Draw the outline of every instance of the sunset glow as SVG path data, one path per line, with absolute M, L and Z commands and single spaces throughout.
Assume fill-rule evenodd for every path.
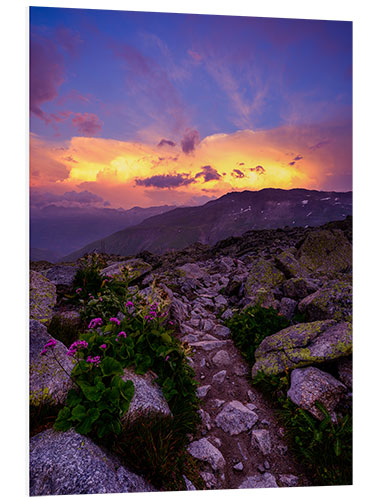
M 231 191 L 256 190 L 269 187 L 351 191 L 352 165 L 351 23 L 345 22 L 252 18 L 55 9 L 32 7 L 30 17 L 30 114 L 31 126 L 30 149 L 30 185 L 38 196 L 88 191 L 112 207 L 201 204 Z

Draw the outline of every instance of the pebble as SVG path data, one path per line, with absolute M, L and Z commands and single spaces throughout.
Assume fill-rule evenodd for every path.
M 233 467 L 234 470 L 241 471 L 244 469 L 243 463 L 241 462 L 240 462 L 235 465 Z

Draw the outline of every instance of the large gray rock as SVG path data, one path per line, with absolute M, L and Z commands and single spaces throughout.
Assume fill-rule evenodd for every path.
M 247 478 L 240 484 L 239 489 L 255 488 L 274 488 L 278 487 L 275 477 L 269 473 L 263 474 L 258 474 Z
M 349 283 L 338 281 L 331 281 L 321 289 L 306 297 L 300 302 L 298 307 L 300 312 L 305 313 L 309 321 L 313 321 L 333 318 L 338 321 L 340 320 L 351 321 L 352 315 L 352 287 Z
M 51 283 L 46 277 L 39 273 L 31 270 L 30 275 L 30 294 L 29 299 L 30 315 L 30 319 L 37 320 L 47 324 L 53 315 L 53 308 L 56 303 L 56 288 L 55 284 Z
M 170 317 L 176 321 L 180 324 L 184 322 L 189 319 L 190 307 L 179 299 L 175 297 L 174 296 L 171 302 L 170 313 Z
M 71 287 L 73 283 L 75 275 L 78 269 L 78 266 L 62 265 L 56 265 L 44 272 L 45 277 L 49 280 L 56 285 Z
M 136 418 L 139 414 L 152 412 L 153 413 L 161 413 L 165 415 L 172 415 L 169 407 L 160 387 L 154 382 L 155 377 L 149 371 L 144 375 L 135 374 L 131 369 L 125 369 L 122 379 L 125 381 L 130 380 L 134 383 L 134 395 L 130 404 L 129 410 L 125 414 L 124 418 Z
M 179 276 L 186 278 L 197 279 L 206 278 L 208 275 L 207 271 L 196 263 L 187 263 L 182 266 L 176 268 L 175 271 Z
M 342 230 L 337 229 L 332 230 L 317 230 L 308 234 L 303 243 L 296 253 L 296 258 L 301 266 L 310 272 L 318 272 L 324 274 L 333 274 L 345 271 L 352 267 L 352 247 Z
M 273 335 L 266 337 L 255 352 L 255 363 L 252 369 L 253 377 L 259 371 L 263 371 L 267 374 L 278 374 L 283 372 L 287 369 L 292 369 L 313 364 L 320 363 L 349 355 L 352 351 L 352 329 L 350 324 L 345 322 L 336 323 L 334 320 L 327 320 L 293 325 Z
M 199 439 L 201 440 L 191 442 L 187 449 L 190 454 L 197 459 L 205 462 L 209 463 L 213 470 L 215 471 L 223 469 L 225 465 L 225 460 L 221 452 L 214 446 L 205 438 Z
M 229 433 L 231 436 L 239 434 L 252 428 L 258 419 L 256 414 L 238 401 L 231 401 L 225 405 L 221 411 L 217 416 L 215 420 L 216 425 L 222 429 L 225 432 Z
M 69 376 L 73 367 L 73 363 L 71 358 L 67 356 L 67 348 L 60 341 L 56 341 L 56 347 L 47 349 L 45 356 L 40 354 L 46 343 L 52 339 L 44 325 L 35 320 L 30 320 L 30 341 L 29 348 L 30 366 L 29 381 L 30 400 L 31 404 L 59 404 L 64 402 L 68 392 L 72 387 L 72 382 Z
M 275 263 L 278 268 L 284 273 L 287 278 L 296 278 L 303 277 L 307 275 L 307 271 L 296 259 L 293 254 L 287 251 L 282 252 L 282 253 L 275 257 Z
M 317 401 L 324 405 L 324 406 L 331 415 L 334 420 L 335 418 L 334 409 L 342 397 L 347 391 L 346 386 L 333 377 L 333 376 L 314 367 L 309 367 L 295 370 L 291 373 L 291 385 L 287 395 L 296 405 L 303 409 L 308 411 L 313 415 L 319 419 L 323 419 L 324 416 L 320 410 L 316 408 L 315 403 Z
M 279 310 L 279 314 L 285 317 L 289 320 L 292 318 L 297 305 L 297 302 L 291 298 L 283 297 L 280 302 Z
M 272 262 L 261 258 L 257 260 L 251 265 L 245 286 L 245 292 L 247 297 L 255 297 L 259 289 L 263 289 L 267 291 L 272 290 L 286 280 L 284 274 L 275 267 Z
M 78 434 L 72 429 L 67 432 L 57 432 L 50 429 L 31 438 L 30 445 L 30 461 L 29 465 L 30 481 L 30 496 L 88 494 L 107 493 L 146 492 L 157 491 L 140 476 L 131 472 L 121 464 L 119 460 L 102 449 L 89 439 Z
M 141 259 L 134 258 L 119 262 L 114 263 L 108 266 L 101 271 L 101 276 L 112 276 L 117 279 L 122 280 L 127 275 L 128 279 L 133 280 L 140 277 L 145 275 L 152 270 L 152 266 Z
M 347 358 L 342 358 L 338 360 L 337 365 L 339 378 L 348 388 L 352 388 L 353 384 L 353 374 L 352 361 L 351 357 L 345 357 Z
M 300 277 L 301 278 L 292 278 L 284 282 L 282 286 L 283 292 L 285 296 L 294 299 L 301 299 L 317 291 L 319 287 L 318 280 L 309 279 Z

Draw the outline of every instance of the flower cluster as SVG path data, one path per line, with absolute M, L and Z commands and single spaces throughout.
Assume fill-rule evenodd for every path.
M 78 288 L 77 287 L 76 292 L 78 295 L 81 291 L 82 293 L 82 288 Z
M 75 355 L 78 349 L 82 348 L 86 348 L 88 347 L 88 343 L 86 341 L 82 340 L 77 340 L 79 341 L 75 341 L 69 348 L 67 355 L 71 357 Z
M 125 305 L 125 307 L 129 308 L 134 307 L 134 306 L 133 302 L 129 301 L 127 301 Z
M 125 332 L 123 331 L 121 331 L 117 336 L 116 341 L 118 342 L 120 337 L 126 338 L 127 336 Z
M 94 365 L 95 367 L 99 366 L 100 362 L 100 356 L 91 357 L 90 354 L 87 359 L 87 363 L 95 364 Z
M 109 321 L 117 325 L 118 327 L 120 324 L 120 320 L 119 320 L 115 317 L 111 317 Z
M 103 322 L 101 318 L 95 318 L 91 320 L 88 326 L 89 329 L 92 329 L 103 324 Z
M 105 344 L 101 344 L 103 345 L 100 345 L 101 350 L 102 349 L 106 349 L 107 345 Z
M 57 343 L 55 339 L 51 338 L 45 345 L 43 349 L 40 354 L 43 355 L 45 355 L 47 352 L 49 348 L 55 348 Z
M 158 303 L 156 302 L 150 305 L 150 307 L 149 314 L 146 314 L 144 317 L 145 320 L 150 321 L 151 321 L 157 318 L 157 313 Z

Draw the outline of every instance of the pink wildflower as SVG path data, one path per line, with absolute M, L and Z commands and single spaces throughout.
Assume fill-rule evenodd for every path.
M 91 320 L 88 326 L 89 329 L 92 329 L 96 327 L 97 326 L 101 326 L 103 322 L 101 318 L 95 318 Z
M 102 344 L 100 347 L 100 348 L 104 349 L 108 346 L 106 344 Z
M 112 317 L 109 321 L 116 324 L 118 327 L 120 324 L 120 320 L 116 319 L 118 318 Z
M 121 331 L 117 336 L 117 337 L 121 337 L 121 336 L 125 338 L 127 337 L 126 333 L 123 331 Z

